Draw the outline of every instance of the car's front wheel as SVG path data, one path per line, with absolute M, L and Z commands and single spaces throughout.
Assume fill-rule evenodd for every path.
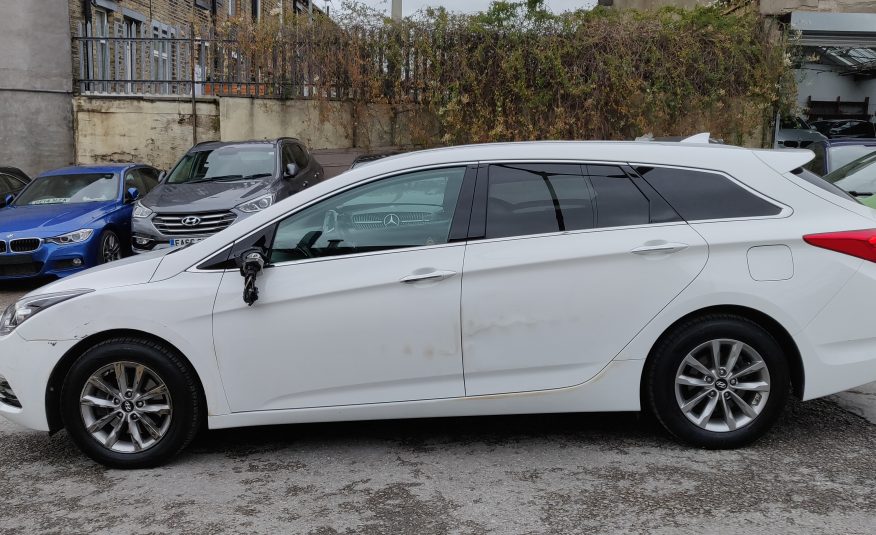
M 736 448 L 750 443 L 768 431 L 782 411 L 790 391 L 790 379 L 786 355 L 780 345 L 767 330 L 745 317 L 721 314 L 697 318 L 680 326 L 667 335 L 656 347 L 646 370 L 645 394 L 653 412 L 668 431 L 685 442 L 705 448 Z
M 100 247 L 98 257 L 99 263 L 103 264 L 118 260 L 122 258 L 122 245 L 119 236 L 114 232 L 110 230 L 104 230 L 100 236 Z
M 146 339 L 132 338 L 117 338 L 102 342 L 89 349 L 73 364 L 64 382 L 61 398 L 61 411 L 65 426 L 74 442 L 91 458 L 105 465 L 116 468 L 142 468 L 161 464 L 177 454 L 191 442 L 200 426 L 202 409 L 200 390 L 188 365 L 178 354 L 161 344 Z

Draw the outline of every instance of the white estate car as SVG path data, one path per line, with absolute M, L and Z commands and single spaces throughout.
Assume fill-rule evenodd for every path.
M 424 151 L 383 159 L 307 189 L 202 242 L 167 254 L 152 253 L 83 272 L 41 288 L 7 309 L 0 325 L 0 414 L 33 430 L 54 431 L 64 427 L 86 454 L 111 467 L 139 467 L 159 464 L 184 448 L 203 424 L 215 428 L 304 422 L 527 413 L 652 410 L 670 433 L 693 445 L 712 448 L 739 447 L 762 435 L 774 422 L 791 392 L 807 400 L 876 380 L 876 331 L 869 305 L 876 301 L 876 229 L 876 212 L 800 168 L 813 157 L 808 150 L 761 151 L 706 144 L 605 142 L 539 142 L 472 146 Z

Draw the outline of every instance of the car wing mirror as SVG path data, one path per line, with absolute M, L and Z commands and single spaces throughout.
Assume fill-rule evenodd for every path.
M 11 204 L 15 197 L 13 194 L 7 194 L 0 203 L 0 208 L 5 207 Z
M 288 163 L 286 167 L 284 175 L 288 178 L 292 178 L 296 176 L 299 172 L 299 168 L 297 164 L 293 163 Z
M 132 187 L 126 190 L 126 202 L 130 203 L 135 201 L 140 198 L 140 193 L 138 188 Z
M 161 182 L 167 177 L 167 172 L 165 171 L 161 171 L 158 177 L 158 181 Z
M 262 248 L 256 247 L 247 250 L 240 254 L 236 259 L 241 274 L 244 278 L 244 283 L 243 300 L 248 306 L 252 306 L 259 298 L 259 290 L 256 284 L 257 275 L 264 269 L 266 262 L 266 256 L 265 252 Z

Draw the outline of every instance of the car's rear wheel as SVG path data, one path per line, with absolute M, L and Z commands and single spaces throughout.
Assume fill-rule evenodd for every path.
M 790 379 L 786 356 L 780 345 L 768 331 L 745 317 L 724 314 L 706 316 L 686 322 L 664 337 L 655 349 L 646 371 L 645 394 L 653 412 L 668 431 L 685 442 L 705 448 L 733 448 L 747 445 L 768 431 L 782 411 L 790 391 Z
M 110 230 L 104 230 L 100 237 L 100 247 L 98 259 L 101 264 L 108 263 L 122 258 L 122 245 L 118 235 L 114 232 Z
M 179 452 L 191 442 L 200 426 L 202 406 L 199 388 L 189 367 L 179 355 L 159 343 L 139 338 L 117 338 L 102 342 L 89 349 L 73 364 L 64 382 L 61 398 L 61 411 L 65 426 L 73 440 L 85 453 L 98 462 L 114 468 L 142 468 L 161 464 Z

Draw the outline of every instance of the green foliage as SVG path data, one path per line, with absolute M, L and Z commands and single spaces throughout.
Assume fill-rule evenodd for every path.
M 544 9 L 543 0 L 497 1 L 484 13 L 472 15 L 449 14 L 445 9 L 428 9 L 400 22 L 391 21 L 353 2 L 338 20 L 293 20 L 283 29 L 234 28 L 238 36 L 253 32 L 245 41 L 259 44 L 269 56 L 284 50 L 312 65 L 319 64 L 319 98 L 344 98 L 360 103 L 384 102 L 397 107 L 419 106 L 437 116 L 441 139 L 425 139 L 426 144 L 542 139 L 629 139 L 647 132 L 670 136 L 707 130 L 734 143 L 752 136 L 776 110 L 790 108 L 795 90 L 782 39 L 771 38 L 762 19 L 755 12 L 727 15 L 717 6 L 642 12 L 599 8 L 555 15 Z M 306 56 L 302 56 L 302 41 L 311 43 Z

